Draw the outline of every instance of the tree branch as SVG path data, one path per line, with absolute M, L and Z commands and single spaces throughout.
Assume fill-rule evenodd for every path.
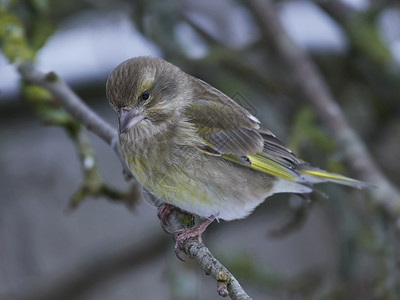
M 340 108 L 336 103 L 321 75 L 314 64 L 305 53 L 300 50 L 287 35 L 282 26 L 278 18 L 274 7 L 270 0 L 251 0 L 247 2 L 249 8 L 258 24 L 264 38 L 270 42 L 276 53 L 287 67 L 289 74 L 292 74 L 294 80 L 299 90 L 310 103 L 319 118 L 326 128 L 331 132 L 343 151 L 347 162 L 357 174 L 361 176 L 364 181 L 371 182 L 379 188 L 372 190 L 374 203 L 389 215 L 397 219 L 399 216 L 399 191 L 388 179 L 381 171 L 369 153 L 365 145 L 348 123 L 343 114 Z
M 194 238 L 191 238 L 184 241 L 182 247 L 183 252 L 191 258 L 196 260 L 207 275 L 210 275 L 217 280 L 217 291 L 220 296 L 225 296 L 229 295 L 232 300 L 250 300 L 252 299 L 244 290 L 236 279 L 227 268 L 222 265 L 212 254 L 204 244 L 200 243 L 198 239 Z M 175 209 L 169 214 L 168 219 L 169 225 L 167 228 L 168 232 L 174 232 L 179 229 L 183 229 L 182 222 L 182 218 L 187 217 L 187 215 Z M 224 286 L 225 285 L 228 293 L 224 293 L 224 288 L 220 285 Z
M 122 192 L 111 187 L 103 181 L 98 171 L 96 159 L 94 151 L 92 149 L 85 133 L 80 127 L 76 132 L 69 134 L 76 147 L 80 161 L 83 175 L 83 183 L 73 195 L 70 199 L 69 204 L 68 211 L 74 210 L 86 197 L 90 196 L 94 197 L 105 196 L 108 200 L 116 202 L 123 202 L 129 210 L 134 211 L 139 201 L 142 197 L 142 190 L 137 182 L 133 182 L 133 186 L 130 187 L 128 191 Z
M 115 130 L 95 113 L 73 92 L 71 88 L 54 73 L 52 72 L 46 74 L 35 69 L 33 65 L 30 62 L 26 61 L 18 66 L 18 70 L 24 80 L 42 87 L 49 91 L 57 100 L 60 105 L 79 122 L 111 146 L 123 165 L 124 172 L 131 178 L 133 177 L 126 165 L 119 148 L 118 137 Z
M 180 14 L 183 20 L 189 25 L 208 43 L 216 48 L 213 50 L 213 55 L 206 60 L 204 59 L 197 60 L 197 64 L 202 64 L 206 61 L 212 61 L 210 62 L 224 67 L 240 78 L 253 84 L 256 83 L 265 88 L 270 92 L 279 92 L 285 85 L 281 76 L 277 76 L 279 71 L 278 67 L 272 67 L 272 61 L 268 69 L 263 70 L 249 60 L 244 60 L 243 58 L 246 52 L 259 45 L 261 41 L 258 41 L 249 46 L 245 49 L 237 50 L 232 50 L 211 35 L 188 16 L 185 12 L 181 10 Z M 218 52 L 216 49 L 221 49 L 219 56 Z
M 93 111 L 53 72 L 46 74 L 39 71 L 29 62 L 25 62 L 18 66 L 19 71 L 24 80 L 42 87 L 48 90 L 56 99 L 61 106 L 89 130 L 98 136 L 111 146 L 121 161 L 124 169 L 131 174 L 122 157 L 117 141 L 117 137 L 114 129 L 102 119 Z M 182 250 L 190 257 L 195 259 L 199 263 L 200 267 L 215 278 L 218 284 L 217 291 L 221 296 L 225 296 L 229 295 L 233 300 L 251 300 L 239 283 L 233 276 L 212 254 L 208 249 L 196 239 L 189 239 L 183 242 Z M 168 231 L 173 233 L 178 229 L 186 227 L 182 217 L 187 216 L 177 210 L 173 210 L 169 217 L 169 226 Z M 58 295 L 62 295 L 65 285 L 61 284 L 57 286 L 61 290 L 53 291 L 54 287 L 50 287 L 48 292 L 52 295 L 59 293 Z M 81 276 L 69 282 L 79 287 L 80 281 L 87 280 Z M 93 276 L 98 279 L 90 267 L 87 276 Z M 39 298 L 42 299 L 52 299 L 60 297 L 54 297 L 52 298 Z M 40 299 L 38 298 L 22 298 L 25 299 Z M 136 181 L 138 186 L 140 184 Z

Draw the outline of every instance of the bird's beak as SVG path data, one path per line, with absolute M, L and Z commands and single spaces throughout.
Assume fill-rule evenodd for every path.
M 128 110 L 124 109 L 120 109 L 119 114 L 119 133 L 121 134 L 128 130 L 130 128 L 144 119 L 143 111 L 137 108 L 133 108 Z

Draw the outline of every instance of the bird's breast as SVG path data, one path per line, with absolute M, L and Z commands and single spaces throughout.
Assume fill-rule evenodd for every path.
M 260 203 L 269 192 L 273 181 L 272 177 L 231 162 L 222 158 L 206 154 L 200 151 L 190 143 L 191 132 L 185 129 L 174 128 L 162 134 L 144 138 L 145 132 L 136 130 L 120 136 L 121 149 L 126 162 L 135 177 L 144 187 L 148 191 L 161 200 L 203 217 L 207 217 L 211 215 L 217 215 L 221 218 L 227 220 L 242 218 L 248 214 L 254 207 Z

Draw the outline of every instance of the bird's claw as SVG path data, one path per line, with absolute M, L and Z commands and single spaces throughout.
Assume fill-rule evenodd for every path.
M 164 203 L 158 207 L 157 216 L 160 220 L 161 226 L 165 232 L 169 233 L 169 231 L 167 229 L 168 225 L 169 227 L 168 221 L 168 217 L 170 213 L 170 212 L 176 207 L 170 204 Z
M 180 256 L 182 249 L 183 244 L 187 239 L 192 238 L 196 238 L 203 245 L 204 245 L 202 237 L 202 234 L 211 223 L 215 220 L 215 219 L 214 215 L 196 227 L 192 228 L 185 228 L 176 230 L 174 233 L 175 244 L 174 249 L 176 255 L 178 259 L 184 261 Z
M 176 230 L 174 234 L 174 238 L 175 242 L 174 251 L 178 259 L 182 261 L 186 261 L 182 258 L 181 259 L 180 253 L 182 252 L 182 248 L 183 244 L 187 239 L 192 238 L 197 238 L 200 243 L 203 244 L 202 236 L 201 236 L 205 229 L 204 227 L 204 229 L 199 226 L 198 226 L 194 228 L 187 228 Z
M 197 238 L 200 243 L 203 245 L 202 234 L 211 223 L 215 220 L 215 216 L 211 216 L 211 217 L 207 219 L 202 223 L 196 227 L 192 228 L 187 228 L 179 229 L 174 232 L 174 241 L 175 239 L 174 251 L 178 259 L 182 261 L 186 261 L 179 255 L 182 251 L 183 244 L 187 239 L 192 238 Z M 168 217 L 172 210 L 176 208 L 176 207 L 172 205 L 167 203 L 162 203 L 158 208 L 157 215 L 160 220 L 161 226 L 167 233 L 171 233 L 168 229 L 169 224 L 168 221 Z

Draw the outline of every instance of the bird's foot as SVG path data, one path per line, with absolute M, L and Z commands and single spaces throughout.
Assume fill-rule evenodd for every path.
M 169 232 L 167 229 L 168 225 L 168 217 L 171 211 L 176 207 L 172 205 L 167 203 L 163 203 L 158 207 L 157 216 L 160 220 L 161 226 L 168 234 Z
M 216 218 L 215 216 L 211 216 L 211 217 L 207 219 L 202 223 L 196 227 L 192 228 L 187 228 L 176 230 L 174 233 L 175 244 L 174 249 L 176 255 L 179 260 L 185 261 L 180 256 L 181 249 L 184 241 L 185 241 L 190 238 L 197 238 L 203 245 L 202 234 L 206 229 Z

